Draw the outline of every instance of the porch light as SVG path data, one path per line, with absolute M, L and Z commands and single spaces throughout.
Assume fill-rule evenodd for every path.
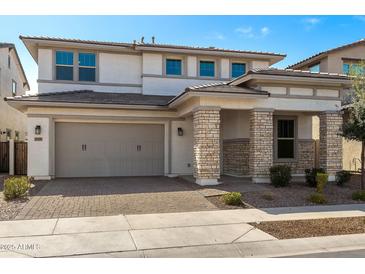
M 36 125 L 35 130 L 35 135 L 40 135 L 41 133 L 41 126 L 40 125 Z
M 180 126 L 177 130 L 178 132 L 178 136 L 183 136 L 183 130 Z

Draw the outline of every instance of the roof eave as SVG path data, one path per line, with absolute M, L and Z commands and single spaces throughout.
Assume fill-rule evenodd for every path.
M 187 90 L 171 100 L 168 105 L 173 108 L 177 107 L 179 105 L 189 99 L 195 97 L 211 97 L 232 98 L 260 98 L 260 99 L 269 97 L 269 93 L 257 94 L 252 94 L 233 92 L 221 92 L 213 91 L 215 92 L 203 91 L 195 91 L 187 89 Z
M 258 74 L 250 73 L 234 80 L 229 83 L 231 85 L 238 85 L 251 80 L 267 80 L 276 81 L 297 82 L 301 82 L 305 83 L 312 82 L 318 83 L 325 84 L 329 86 L 337 85 L 338 87 L 339 85 L 346 86 L 351 86 L 351 80 L 349 79 L 338 79 L 327 77 L 328 78 L 323 77 L 319 78 L 319 77 L 297 76 L 280 75 Z
M 8 104 L 17 109 L 24 112 L 24 110 L 28 107 L 59 107 L 83 108 L 99 108 L 104 109 L 108 108 L 115 109 L 138 109 L 159 110 L 169 110 L 169 108 L 166 104 L 165 106 L 161 105 L 152 105 L 130 104 L 112 104 L 98 103 L 66 102 L 44 101 L 37 101 L 22 99 L 16 99 L 7 97 L 3 99 L 8 102 Z

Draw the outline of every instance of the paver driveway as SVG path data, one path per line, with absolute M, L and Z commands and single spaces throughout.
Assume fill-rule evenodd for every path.
M 37 195 L 32 198 L 17 216 L 16 219 L 35 219 L 69 217 L 100 216 L 106 215 L 158 213 L 192 211 L 213 210 L 217 208 L 210 202 L 190 184 L 180 179 L 164 177 L 117 177 L 112 178 L 79 178 L 55 179 L 46 184 Z

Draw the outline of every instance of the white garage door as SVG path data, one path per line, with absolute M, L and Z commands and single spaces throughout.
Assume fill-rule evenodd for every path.
M 103 124 L 81 123 L 56 123 L 56 148 L 55 152 L 56 168 L 56 177 L 95 177 L 118 176 L 139 176 L 164 175 L 164 125 L 138 124 Z

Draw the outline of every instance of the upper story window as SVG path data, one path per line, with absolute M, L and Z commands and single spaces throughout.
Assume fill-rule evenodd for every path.
M 56 80 L 73 80 L 73 75 L 74 55 L 72 51 L 56 51 Z
M 93 53 L 79 53 L 79 81 L 88 81 L 95 82 L 96 80 L 96 55 Z
M 362 66 L 358 64 L 344 63 L 343 66 L 343 73 L 346 74 L 354 73 L 357 74 L 363 74 L 364 72 L 364 70 Z
M 11 88 L 12 92 L 12 96 L 16 96 L 17 92 L 17 82 L 13 80 L 12 81 L 12 90 Z
M 293 119 L 277 119 L 276 126 L 277 133 L 276 136 L 276 157 L 278 160 L 283 159 L 294 159 L 295 157 L 295 120 Z
M 215 62 L 213 61 L 200 61 L 200 76 L 207 77 L 214 77 L 215 75 Z
M 178 59 L 166 59 L 166 75 L 182 75 L 182 61 Z
M 233 79 L 234 78 L 244 75 L 246 72 L 246 64 L 244 63 L 232 63 L 232 71 L 231 75 Z
M 11 58 L 9 54 L 8 56 L 8 67 L 10 70 L 11 66 Z
M 320 72 L 320 63 L 313 65 L 309 67 L 309 71 L 312 72 L 317 72 L 315 73 Z

